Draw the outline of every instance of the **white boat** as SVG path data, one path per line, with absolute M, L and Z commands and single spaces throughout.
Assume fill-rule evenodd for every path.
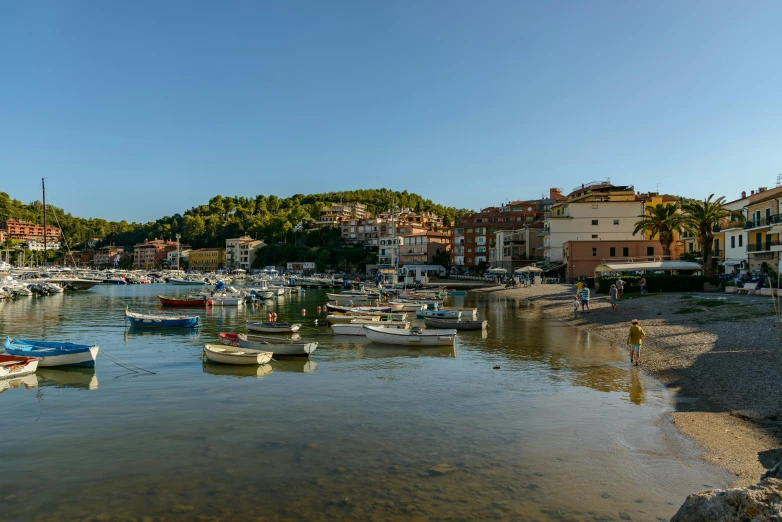
M 281 322 L 279 323 L 275 322 L 245 321 L 246 328 L 251 331 L 266 333 L 296 333 L 300 328 L 302 324 L 294 324 Z
M 460 310 L 416 310 L 416 317 L 421 318 L 431 318 L 454 319 L 459 319 L 462 315 L 463 312 Z
M 289 356 L 307 356 L 317 349 L 318 343 L 300 340 L 295 340 L 277 337 L 241 334 L 237 334 L 238 341 L 241 348 L 262 351 L 271 351 L 274 355 Z
M 424 318 L 423 321 L 426 326 L 432 328 L 452 328 L 458 330 L 485 330 L 488 325 L 488 321 L 484 320 L 483 321 L 464 319 L 455 320 L 453 319 L 446 319 Z
M 426 305 L 426 304 L 419 302 L 394 301 L 388 303 L 394 311 L 415 311 L 423 309 Z
M 402 329 L 391 329 L 373 326 L 365 324 L 366 336 L 370 341 L 381 344 L 402 345 L 451 346 L 455 345 L 455 341 L 457 334 L 457 330 L 447 329 L 422 329 L 418 328 Z
M 447 307 L 445 308 L 439 308 L 439 311 L 444 311 L 461 312 L 460 320 L 467 320 L 471 319 L 473 320 L 477 320 L 478 316 L 477 308 L 461 308 Z
M 327 293 L 328 300 L 337 302 L 339 304 L 344 304 L 349 302 L 356 303 L 366 303 L 377 299 L 377 295 L 367 294 L 339 294 Z
M 0 355 L 0 379 L 13 378 L 35 373 L 37 369 L 39 362 L 38 358 L 11 355 Z
M 224 364 L 241 365 L 260 365 L 268 363 L 272 358 L 272 352 L 263 352 L 255 350 L 247 350 L 225 345 L 204 344 L 204 353 L 207 359 L 212 362 Z
M 349 323 L 355 320 L 360 320 L 366 323 L 375 322 L 379 322 L 381 318 L 378 316 L 372 316 L 368 315 L 364 316 L 360 316 L 355 314 L 334 314 L 330 315 L 327 315 L 326 319 L 328 323 L 332 325 L 336 324 L 345 323 Z
M 216 295 L 211 297 L 212 302 L 212 306 L 240 306 L 244 302 L 242 296 L 230 295 Z
M 380 328 L 387 328 L 406 329 L 410 328 L 409 322 L 399 321 L 391 321 L 379 323 L 375 322 L 366 322 L 359 320 L 355 320 L 348 323 L 333 324 L 331 328 L 334 335 L 366 336 L 366 330 L 363 328 L 368 325 L 372 326 L 376 326 Z
M 207 284 L 206 280 L 202 278 L 201 279 L 195 278 L 169 278 L 168 282 L 175 285 L 197 285 L 202 286 Z

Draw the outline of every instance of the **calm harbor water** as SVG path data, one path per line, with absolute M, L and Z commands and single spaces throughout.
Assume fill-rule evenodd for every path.
M 551 318 L 522 301 L 457 297 L 453 304 L 475 306 L 491 325 L 488 332 L 461 332 L 455 349 L 412 349 L 372 345 L 358 338 L 333 337 L 328 327 L 315 326 L 316 306 L 326 301 L 325 292 L 314 290 L 255 308 L 196 310 L 205 325 L 196 332 L 127 329 L 122 312 L 126 306 L 139 311 L 159 309 L 156 294 L 189 292 L 193 289 L 164 285 L 98 286 L 88 292 L 0 302 L 0 335 L 96 342 L 102 349 L 95 371 L 45 369 L 12 389 L 0 383 L 0 452 L 5 459 L 0 489 L 0 519 L 17 521 L 98 520 L 466 520 L 656 520 L 669 518 L 689 492 L 727 484 L 727 474 L 700 461 L 693 445 L 673 429 L 665 416 L 671 404 L 665 388 L 628 364 L 627 354 L 604 340 Z M 275 310 L 281 320 L 303 321 L 302 336 L 321 343 L 310 359 L 280 359 L 261 371 L 201 363 L 202 345 L 222 331 L 243 331 L 244 319 L 258 319 Z M 113 363 L 111 357 L 156 373 L 133 373 Z

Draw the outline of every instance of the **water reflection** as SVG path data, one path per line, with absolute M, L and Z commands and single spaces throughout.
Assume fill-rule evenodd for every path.
M 36 373 L 41 380 L 40 383 L 43 386 L 69 387 L 93 390 L 98 389 L 98 379 L 93 368 L 64 367 L 62 368 L 39 368 Z
M 389 346 L 370 342 L 366 346 L 365 358 L 372 358 L 412 357 L 445 357 L 456 358 L 456 347 L 413 347 L 411 348 L 403 346 Z
M 39 383 L 37 376 L 34 374 L 27 375 L 10 379 L 0 379 L 0 393 L 10 389 L 23 387 L 26 389 L 30 389 L 38 387 Z
M 266 364 L 257 366 L 249 365 L 231 365 L 211 363 L 207 361 L 203 363 L 203 372 L 208 374 L 217 375 L 239 377 L 250 377 L 261 378 L 273 373 L 273 366 Z
M 308 358 L 299 357 L 295 358 L 291 357 L 287 358 L 283 358 L 276 356 L 269 364 L 275 371 L 284 372 L 311 373 L 315 371 L 318 367 L 318 364 Z

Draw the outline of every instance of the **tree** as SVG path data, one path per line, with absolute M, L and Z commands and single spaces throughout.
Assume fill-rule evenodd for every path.
M 680 207 L 679 202 L 675 203 L 661 203 L 653 206 L 651 205 L 646 206 L 646 214 L 639 216 L 640 220 L 635 223 L 634 236 L 640 232 L 649 233 L 652 239 L 657 236 L 661 245 L 664 258 L 670 259 L 671 251 L 671 245 L 674 239 L 674 232 L 681 233 L 685 218 L 679 211 Z
M 684 215 L 684 227 L 696 236 L 701 246 L 703 261 L 704 275 L 708 277 L 713 275 L 714 271 L 712 264 L 714 229 L 720 222 L 727 220 L 743 222 L 745 219 L 741 211 L 724 208 L 725 198 L 720 197 L 712 201 L 714 194 L 712 194 L 702 202 L 698 201 L 688 202 L 683 205 Z
M 435 253 L 432 257 L 433 264 L 438 264 L 442 266 L 446 269 L 446 273 L 450 273 L 450 269 L 451 259 L 450 253 L 446 250 L 442 252 L 438 248 Z

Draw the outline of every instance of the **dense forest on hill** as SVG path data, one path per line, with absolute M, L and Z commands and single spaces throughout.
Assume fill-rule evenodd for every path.
M 101 238 L 99 245 L 112 244 L 130 247 L 147 239 L 174 239 L 177 233 L 181 234 L 181 241 L 194 247 L 223 246 L 226 238 L 246 235 L 272 243 L 289 243 L 311 248 L 335 246 L 334 239 L 315 230 L 307 231 L 308 225 L 317 220 L 321 210 L 331 203 L 346 202 L 358 202 L 366 204 L 371 213 L 388 210 L 393 200 L 398 208 L 408 207 L 417 211 L 428 211 L 442 216 L 447 225 L 468 211 L 440 205 L 413 193 L 394 191 L 386 189 L 363 189 L 359 190 L 305 195 L 297 194 L 287 198 L 259 195 L 253 197 L 216 195 L 205 204 L 191 208 L 183 213 L 163 217 L 155 221 L 142 224 L 75 217 L 59 208 L 47 204 L 48 223 L 62 228 L 67 242 L 72 249 L 92 238 Z M 10 218 L 27 220 L 40 224 L 43 220 L 43 204 L 39 201 L 26 203 L 13 199 L 6 193 L 0 191 L 0 222 Z M 296 229 L 301 222 L 303 231 Z

